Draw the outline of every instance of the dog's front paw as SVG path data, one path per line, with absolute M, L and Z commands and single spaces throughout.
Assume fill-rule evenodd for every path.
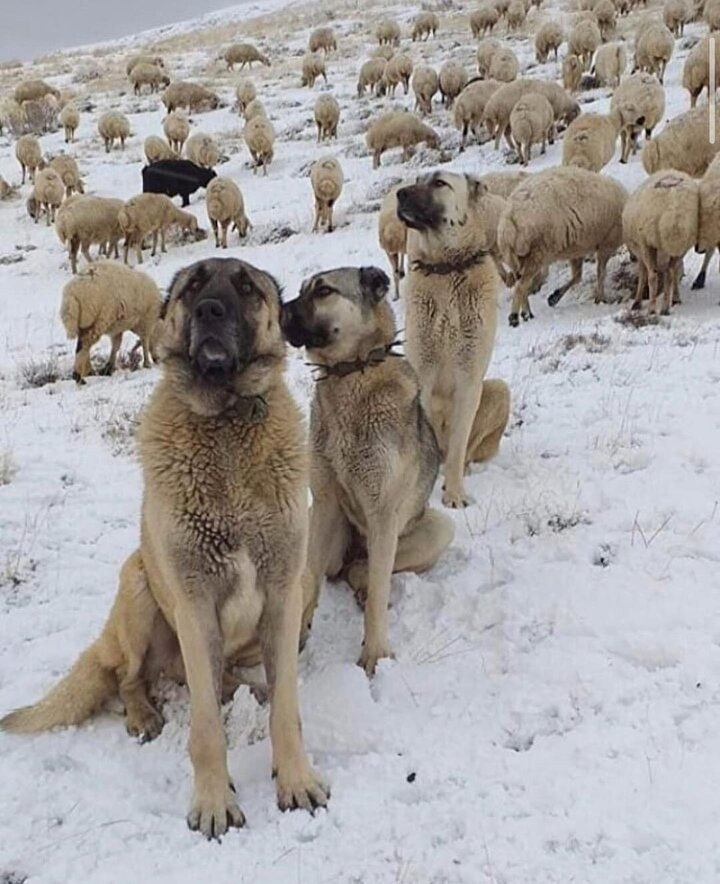
M 394 659 L 394 655 L 389 648 L 381 645 L 375 645 L 365 642 L 360 656 L 358 660 L 358 665 L 364 669 L 368 677 L 373 676 L 380 659 Z
M 216 790 L 200 790 L 196 788 L 191 809 L 187 817 L 187 822 L 190 829 L 194 831 L 199 831 L 208 839 L 218 839 L 227 832 L 228 828 L 233 827 L 241 828 L 245 823 L 245 816 L 236 801 L 231 786 L 227 784 Z
M 312 813 L 318 807 L 325 807 L 330 797 L 330 788 L 314 770 L 307 761 L 293 766 L 278 767 L 277 774 L 277 800 L 279 808 L 284 811 L 302 808 Z
M 454 491 L 444 488 L 442 495 L 442 502 L 445 507 L 456 509 L 465 508 L 470 505 L 471 501 L 470 498 L 465 495 L 462 490 Z

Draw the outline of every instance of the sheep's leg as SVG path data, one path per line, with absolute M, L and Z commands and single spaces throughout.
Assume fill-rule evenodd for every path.
M 137 259 L 139 264 L 143 264 L 143 258 L 142 254 L 143 244 L 144 237 L 138 234 L 136 238 L 137 242 Z
M 648 289 L 649 295 L 648 314 L 655 314 L 656 310 L 656 302 L 659 283 L 659 273 L 655 267 L 648 267 Z
M 76 237 L 70 240 L 69 249 L 69 257 L 71 265 L 72 273 L 75 274 L 77 273 L 77 255 L 79 247 L 79 241 Z
M 92 264 L 92 259 L 89 250 L 89 242 L 83 242 L 81 248 L 83 255 L 88 263 L 88 264 Z M 77 253 L 77 246 L 76 251 Z
M 99 337 L 94 328 L 84 330 L 80 330 L 78 336 L 76 347 L 76 353 L 72 377 L 79 385 L 85 384 L 84 377 L 91 373 L 92 368 L 90 358 L 90 349 L 97 341 Z
M 166 244 L 165 235 L 166 229 L 164 226 L 160 228 L 160 236 L 161 252 L 166 254 Z
M 511 150 L 515 150 L 516 146 L 512 137 L 509 122 L 505 128 L 503 133 L 508 146 Z
M 21 183 L 24 185 L 26 181 L 26 167 L 25 165 L 21 163 L 22 175 L 22 179 Z
M 121 332 L 111 336 L 111 351 L 105 366 L 101 369 L 100 374 L 104 376 L 108 376 L 112 374 L 116 366 L 117 355 L 121 345 L 123 334 Z
M 151 257 L 155 257 L 157 252 L 158 230 L 156 229 L 152 231 L 152 242 Z
M 595 300 L 595 303 L 605 303 L 606 301 L 604 289 L 607 265 L 610 255 L 602 252 L 598 252 L 597 257 L 597 288 Z
M 692 284 L 691 288 L 694 290 L 704 288 L 706 279 L 706 272 L 715 250 L 713 246 L 712 248 L 707 249 L 704 255 L 702 267 Z
M 647 285 L 647 268 L 644 260 L 642 258 L 638 263 L 638 275 L 636 291 L 634 299 L 631 308 L 634 311 L 641 309 L 643 295 Z
M 333 202 L 331 201 L 327 207 L 328 232 L 333 232 Z
M 577 283 L 581 281 L 582 276 L 583 258 L 570 260 L 571 276 L 568 282 L 553 291 L 548 298 L 548 305 L 552 307 L 556 306 L 568 290 Z
M 316 198 L 315 203 L 315 215 L 313 229 L 312 227 L 313 232 L 317 232 L 320 224 L 321 210 L 321 206 L 320 202 L 318 198 Z
M 519 324 L 519 317 L 521 310 L 524 321 L 534 317 L 530 310 L 528 296 L 535 278 L 535 272 L 525 270 L 514 287 L 509 321 L 510 327 L 517 327 Z

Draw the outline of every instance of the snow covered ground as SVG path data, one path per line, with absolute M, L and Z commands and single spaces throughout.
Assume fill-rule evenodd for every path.
M 384 663 L 371 683 L 356 665 L 363 619 L 345 585 L 327 586 L 300 664 L 305 743 L 334 789 L 328 812 L 283 814 L 275 807 L 266 714 L 243 687 L 225 709 L 230 767 L 249 826 L 208 844 L 185 827 L 192 778 L 187 754 L 188 706 L 186 689 L 164 685 L 166 727 L 157 741 L 141 747 L 127 736 L 117 708 L 76 729 L 32 737 L 0 736 L 0 882 L 40 884 L 209 881 L 266 884 L 426 884 L 707 884 L 720 880 L 720 765 L 716 749 L 720 723 L 720 625 L 718 595 L 720 540 L 720 288 L 714 262 L 705 292 L 688 291 L 700 258 L 688 256 L 682 304 L 654 325 L 626 324 L 630 272 L 626 253 L 611 262 L 610 285 L 624 304 L 592 305 L 593 273 L 553 311 L 535 295 L 535 320 L 516 330 L 507 327 L 508 294 L 501 293 L 499 332 L 490 373 L 511 384 L 514 411 L 499 456 L 468 478 L 475 505 L 455 515 L 456 541 L 432 573 L 394 577 L 390 632 L 398 660 Z M 141 476 L 132 454 L 132 428 L 157 375 L 155 369 L 94 378 L 82 389 L 68 379 L 73 354 L 56 314 L 69 267 L 55 232 L 25 216 L 26 185 L 20 199 L 0 205 L 0 712 L 40 697 L 97 634 L 111 606 L 119 564 L 137 544 Z M 450 168 L 475 172 L 506 167 L 506 155 L 475 145 L 457 157 L 458 135 L 438 105 L 431 120 L 443 136 L 443 153 L 420 150 L 406 168 L 391 154 L 374 173 L 362 139 L 367 120 L 382 108 L 411 101 L 354 97 L 356 72 L 371 50 L 373 22 L 389 11 L 407 27 L 415 8 L 337 0 L 331 17 L 342 47 L 329 61 L 329 85 L 301 91 L 298 71 L 309 31 L 329 18 L 328 3 L 299 6 L 233 24 L 231 17 L 155 35 L 175 74 L 217 84 L 229 107 L 194 117 L 194 129 L 220 135 L 228 161 L 220 169 L 240 183 L 254 229 L 248 241 L 228 250 L 277 274 L 291 298 L 306 275 L 340 264 L 386 264 L 375 239 L 380 194 L 396 179 L 451 158 Z M 120 73 L 125 46 L 95 53 L 106 80 L 72 83 L 87 61 L 79 53 L 48 61 L 38 72 L 93 99 L 72 147 L 92 193 L 127 197 L 139 191 L 143 138 L 160 130 L 163 109 L 157 97 L 132 98 Z M 231 102 L 236 80 L 214 60 L 221 47 L 243 33 L 267 47 L 277 63 L 252 75 L 279 134 L 269 176 L 253 177 Z M 319 154 L 312 117 L 313 99 L 326 87 L 343 105 L 337 153 L 347 177 L 333 235 L 313 235 L 309 163 Z M 409 46 L 416 62 L 459 58 L 472 70 L 474 48 L 462 9 L 444 12 L 436 40 Z M 134 134 L 125 151 L 105 155 L 95 129 L 97 115 L 112 106 L 129 113 Z M 163 287 L 179 267 L 215 251 L 208 241 L 179 247 L 144 266 Z M 679 84 L 683 59 L 702 26 L 692 24 L 678 43 L 667 77 L 667 119 L 688 107 Z M 293 392 L 306 404 L 313 386 L 301 355 L 292 353 L 288 371 Z M 631 188 L 645 176 L 637 158 L 605 169 Z M 13 141 L 0 136 L 0 175 L 18 183 Z M 512 39 L 526 69 L 556 78 L 559 65 L 535 66 L 527 40 Z M 609 91 L 583 93 L 588 110 L 605 110 Z M 560 162 L 559 142 L 531 170 Z M 41 139 L 47 154 L 64 146 L 57 133 Z M 566 13 L 545 5 L 528 20 Z M 190 207 L 206 223 L 202 193 Z M 639 20 L 635 13 L 620 26 L 627 36 Z M 0 92 L 9 91 L 12 75 L 0 72 Z M 568 271 L 556 266 L 550 283 Z

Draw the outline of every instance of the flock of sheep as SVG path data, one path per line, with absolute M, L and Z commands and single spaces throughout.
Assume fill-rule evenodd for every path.
M 534 14 L 528 0 L 486 0 L 468 16 L 470 36 L 477 41 L 477 76 L 452 58 L 438 69 L 414 62 L 411 46 L 402 47 L 403 27 L 385 18 L 375 28 L 376 49 L 358 67 L 357 95 L 393 99 L 398 89 L 415 97 L 414 111 L 392 109 L 378 114 L 367 125 L 364 141 L 377 169 L 385 152 L 400 148 L 405 161 L 422 142 L 431 150 L 441 148 L 442 137 L 427 121 L 438 96 L 459 133 L 461 153 L 473 138 L 501 150 L 503 140 L 523 168 L 479 176 L 484 185 L 486 240 L 504 284 L 513 289 L 510 324 L 532 317 L 528 297 L 542 286 L 553 262 L 568 260 L 572 271 L 569 281 L 553 291 L 548 300 L 552 306 L 580 279 L 585 258 L 597 260 L 597 300 L 604 300 L 606 263 L 624 243 L 639 265 L 634 309 L 647 297 L 649 311 L 666 313 L 678 301 L 684 254 L 694 247 L 706 254 L 694 287 L 702 287 L 714 248 L 720 245 L 720 160 L 708 134 L 710 106 L 695 106 L 704 89 L 713 102 L 718 79 L 711 83 L 710 53 L 720 41 L 720 0 L 671 0 L 641 13 L 627 0 L 583 0 L 563 21 L 545 18 L 535 26 L 534 48 L 538 65 L 566 48 L 561 65 L 562 83 L 521 74 L 521 64 L 510 42 L 527 32 Z M 126 200 L 86 194 L 76 161 L 65 152 L 46 163 L 38 136 L 24 133 L 14 146 L 24 185 L 29 177 L 28 215 L 54 225 L 61 242 L 67 246 L 73 274 L 81 251 L 90 269 L 65 287 L 61 315 L 69 336 L 80 337 L 74 375 L 79 381 L 90 371 L 89 346 L 103 334 L 110 334 L 113 349 L 105 370 L 111 371 L 124 330 L 138 334 L 146 366 L 153 351 L 154 321 L 159 322 L 161 294 L 148 277 L 126 266 L 93 262 L 89 248 L 98 246 L 100 257 L 119 259 L 122 240 L 125 265 L 133 248 L 140 265 L 145 247 L 165 251 L 167 232 L 173 227 L 196 239 L 204 236 L 194 215 L 179 208 L 163 193 L 143 193 Z M 217 247 L 227 248 L 230 227 L 244 238 L 251 227 L 238 183 L 213 171 L 223 157 L 213 136 L 192 131 L 188 115 L 219 107 L 221 97 L 200 83 L 170 79 L 163 56 L 146 54 L 129 57 L 125 71 L 135 94 L 160 92 L 166 111 L 162 133 L 148 136 L 143 146 L 148 165 L 183 156 L 208 174 L 206 209 Z M 41 79 L 22 80 L 0 108 L 0 129 L 24 119 L 57 118 L 69 145 L 75 141 L 81 114 L 69 96 Z M 254 170 L 267 174 L 275 153 L 276 134 L 254 81 L 244 76 L 235 86 L 236 108 L 244 119 L 243 136 Z M 681 81 L 689 96 L 689 108 L 653 135 L 665 112 L 664 74 L 686 22 L 704 20 L 710 32 L 695 43 L 685 62 Z M 309 168 L 315 203 L 314 230 L 333 230 L 333 208 L 343 190 L 343 170 L 336 156 L 322 155 Z M 395 212 L 397 184 L 387 191 L 379 215 L 378 236 L 392 269 L 397 296 L 404 273 L 407 231 Z M 327 84 L 326 65 L 343 41 L 329 26 L 314 29 L 301 64 L 301 84 L 312 89 L 320 77 Z M 312 107 L 318 143 L 337 139 L 342 106 L 329 91 L 321 91 Z M 631 161 L 645 135 L 640 160 L 649 177 L 632 193 L 602 171 L 619 149 L 621 164 Z M 113 109 L 99 116 L 97 129 L 106 151 L 124 147 L 132 129 L 125 114 Z M 273 60 L 249 42 L 230 45 L 220 56 L 230 70 L 273 65 Z M 578 97 L 587 84 L 613 89 L 608 114 L 582 113 Z M 435 12 L 421 12 L 406 33 L 411 42 L 433 40 L 444 24 Z M 531 174 L 533 149 L 553 144 L 562 131 L 562 165 Z M 633 48 L 617 37 L 621 17 L 631 12 L 637 16 Z M 0 177 L 0 199 L 14 190 Z M 122 306 L 108 312 L 107 301 L 115 299 Z

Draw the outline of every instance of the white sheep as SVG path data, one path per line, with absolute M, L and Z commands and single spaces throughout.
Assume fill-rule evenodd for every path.
M 720 0 L 706 0 L 703 12 L 703 17 L 711 32 L 716 31 L 720 29 Z
M 151 64 L 140 63 L 135 65 L 130 72 L 129 78 L 136 95 L 141 94 L 142 86 L 149 86 L 151 94 L 159 91 L 161 86 L 167 86 L 171 83 L 169 78 L 163 69 L 155 65 Z
M 583 70 L 589 70 L 594 53 L 603 40 L 596 19 L 587 19 L 578 22 L 571 30 L 568 37 L 568 53 L 579 57 L 583 65 Z
M 651 137 L 653 129 L 661 121 L 665 108 L 665 92 L 657 78 L 647 73 L 636 73 L 622 81 L 614 91 L 610 106 L 610 112 L 618 117 L 621 141 L 621 163 L 627 163 L 631 152 L 636 153 L 638 136 L 641 130 L 645 129 L 647 139 Z
M 20 82 L 16 87 L 13 94 L 14 100 L 20 105 L 27 101 L 31 101 L 41 99 L 47 95 L 51 95 L 59 100 L 62 95 L 59 90 L 51 86 L 41 79 L 32 79 Z
M 183 81 L 175 81 L 166 88 L 162 97 L 162 101 L 169 113 L 179 108 L 186 108 L 190 111 L 197 111 L 215 109 L 219 106 L 219 98 L 215 93 L 199 84 Z
M 163 125 L 163 130 L 172 150 L 179 155 L 182 151 L 184 145 L 190 133 L 190 127 L 187 118 L 182 114 L 173 111 L 166 116 Z
M 340 105 L 334 97 L 328 94 L 322 94 L 317 99 L 314 106 L 314 116 L 317 129 L 317 139 L 318 143 L 325 139 L 337 138 L 337 132 L 340 116 Z
M 317 231 L 324 224 L 328 233 L 333 231 L 333 208 L 342 191 L 344 181 L 341 166 L 335 157 L 329 155 L 320 158 L 313 163 L 310 174 L 310 178 L 315 200 L 315 216 L 313 232 Z
M 444 106 L 450 110 L 455 99 L 460 93 L 468 81 L 468 76 L 464 66 L 453 60 L 448 60 L 441 66 L 438 77 L 439 89 L 441 93 Z
M 79 169 L 74 158 L 66 154 L 60 154 L 50 160 L 49 165 L 52 168 L 59 174 L 65 188 L 65 194 L 69 199 L 76 191 L 80 194 L 84 194 L 84 184 L 80 175 Z
M 243 197 L 239 187 L 228 177 L 215 177 L 208 185 L 206 189 L 206 206 L 208 218 L 215 237 L 216 247 L 227 248 L 227 238 L 228 228 L 232 225 L 242 239 L 246 236 L 251 226 L 245 212 Z
M 528 93 L 518 100 L 513 109 L 510 116 L 510 127 L 513 140 L 517 147 L 521 164 L 527 166 L 531 158 L 531 148 L 534 143 L 541 143 L 541 154 L 545 154 L 547 141 L 554 145 L 555 127 L 553 109 L 549 101 L 542 95 L 535 93 Z
M 562 76 L 563 86 L 569 93 L 574 93 L 579 90 L 582 78 L 583 70 L 583 63 L 579 56 L 573 54 L 569 54 L 563 59 L 562 66 Z
M 488 78 L 499 82 L 511 82 L 517 78 L 520 68 L 518 59 L 515 53 L 510 47 L 502 46 L 493 53 L 488 72 Z
M 139 264 L 143 263 L 142 250 L 145 238 L 150 235 L 152 239 L 151 257 L 155 257 L 159 238 L 162 253 L 166 252 L 165 236 L 170 227 L 177 226 L 182 230 L 188 231 L 192 234 L 198 234 L 198 225 L 196 216 L 177 207 L 167 195 L 154 193 L 142 193 L 126 201 L 118 213 L 118 223 L 124 235 L 124 264 L 128 263 L 129 250 L 132 244 L 136 247 L 137 259 Z
M 665 69 L 672 55 L 674 47 L 674 38 L 672 32 L 663 24 L 658 22 L 644 28 L 638 32 L 635 49 L 635 62 L 633 73 L 638 70 L 658 75 L 659 83 L 663 83 Z
M 489 68 L 495 53 L 500 49 L 502 45 L 500 41 L 494 38 L 486 38 L 481 40 L 478 44 L 476 56 L 478 73 L 481 78 L 488 77 Z
M 126 74 L 129 77 L 134 67 L 139 64 L 149 64 L 165 69 L 165 64 L 164 59 L 160 55 L 138 54 L 129 58 L 126 64 Z
M 380 166 L 382 154 L 387 150 L 399 147 L 403 148 L 402 161 L 409 159 L 411 148 L 420 142 L 424 142 L 429 146 L 435 148 L 439 147 L 440 142 L 437 134 L 433 129 L 426 125 L 415 115 L 406 111 L 391 111 L 382 115 L 371 124 L 366 134 L 366 145 L 373 155 L 373 169 Z
M 639 264 L 638 282 L 633 308 L 639 310 L 646 285 L 649 293 L 648 313 L 654 314 L 659 287 L 663 293 L 661 314 L 669 314 L 673 295 L 677 293 L 684 255 L 697 243 L 700 202 L 698 182 L 685 173 L 675 170 L 665 170 L 652 175 L 641 184 L 629 197 L 622 216 L 624 240 L 631 253 L 637 257 Z
M 460 94 L 454 104 L 454 121 L 456 128 L 462 132 L 460 151 L 464 150 L 466 145 L 469 131 L 478 137 L 478 131 L 482 124 L 485 107 L 489 99 L 499 87 L 500 83 L 494 80 L 483 80 L 469 83 Z
M 411 34 L 411 38 L 413 42 L 422 39 L 427 40 L 430 36 L 434 37 L 439 26 L 439 20 L 436 14 L 432 12 L 423 12 L 416 16 L 413 22 Z
M 609 163 L 614 154 L 619 132 L 617 116 L 594 114 L 582 114 L 570 124 L 563 137 L 563 146 L 562 165 L 567 166 L 576 166 L 591 171 L 598 172 Z
M 677 37 L 682 37 L 685 23 L 690 20 L 691 11 L 687 0 L 665 0 L 663 8 L 663 20 L 666 27 Z
M 251 80 L 245 78 L 240 81 L 236 88 L 236 101 L 238 110 L 242 113 L 247 105 L 256 98 L 257 94 L 255 86 Z
M 469 23 L 472 35 L 476 39 L 491 33 L 494 27 L 498 22 L 500 18 L 499 12 L 491 2 L 485 2 L 476 10 L 471 13 L 469 19 Z
M 579 105 L 559 84 L 548 81 L 522 78 L 509 83 L 502 84 L 487 101 L 484 112 L 483 121 L 488 133 L 495 138 L 495 149 L 499 149 L 501 138 L 504 134 L 508 146 L 514 150 L 515 146 L 510 134 L 510 115 L 517 101 L 528 92 L 534 92 L 544 95 L 552 105 L 555 121 L 567 124 L 577 117 L 581 111 Z
M 143 273 L 109 261 L 102 261 L 67 283 L 63 290 L 60 312 L 60 317 L 69 339 L 78 339 L 72 377 L 80 384 L 85 383 L 84 379 L 92 370 L 90 355 L 91 348 L 104 334 L 111 338 L 111 353 L 100 374 L 108 375 L 113 372 L 124 332 L 131 331 L 139 337 L 142 346 L 144 367 L 151 368 L 150 355 L 156 360 L 155 336 L 160 317 L 162 297 L 154 281 Z
M 0 201 L 5 200 L 11 197 L 16 190 L 0 175 Z
M 303 57 L 302 64 L 302 68 L 301 85 L 313 88 L 318 77 L 322 77 L 327 85 L 327 78 L 324 55 L 317 53 L 308 53 Z
M 572 278 L 549 296 L 548 303 L 554 307 L 569 289 L 581 280 L 583 259 L 593 253 L 597 260 L 597 286 L 596 301 L 604 301 L 604 284 L 607 261 L 622 244 L 622 213 L 628 194 L 618 182 L 608 176 L 572 167 L 556 167 L 531 175 L 511 192 L 499 223 L 498 243 L 501 254 L 516 276 L 517 281 L 513 293 L 510 324 L 517 327 L 520 314 L 525 319 L 532 318 L 527 296 L 551 263 L 560 260 L 570 260 Z
M 408 94 L 410 82 L 414 67 L 412 59 L 407 53 L 396 53 L 385 65 L 382 82 L 382 87 L 390 96 L 394 97 L 395 91 L 398 85 L 402 83 L 405 94 Z
M 62 203 L 65 192 L 65 187 L 62 179 L 55 169 L 48 167 L 37 172 L 31 197 L 36 207 L 34 218 L 36 224 L 39 220 L 40 215 L 44 212 L 46 216 L 46 224 L 48 227 L 52 221 L 54 223 L 56 210 Z
M 720 64 L 716 63 L 712 86 L 710 82 L 709 48 L 711 39 L 715 46 L 715 59 L 720 61 L 720 33 L 713 33 L 700 40 L 691 50 L 684 63 L 682 79 L 682 85 L 690 93 L 690 107 L 694 108 L 700 95 L 704 89 L 708 89 L 708 101 L 714 101 L 716 92 L 720 83 Z
M 390 45 L 395 46 L 399 45 L 401 34 L 399 25 L 395 21 L 388 19 L 384 19 L 378 25 L 376 29 L 376 39 L 380 45 Z
M 337 50 L 337 42 L 332 28 L 328 27 L 321 27 L 314 30 L 309 37 L 308 46 L 308 52 L 313 53 L 322 50 L 328 52 Z
M 188 138 L 185 147 L 185 157 L 197 165 L 203 168 L 212 168 L 219 162 L 220 154 L 218 147 L 211 137 L 202 133 L 195 133 Z
M 382 58 L 371 58 L 363 63 L 360 69 L 357 84 L 357 95 L 360 97 L 364 95 L 368 86 L 371 95 L 375 94 L 379 94 L 379 87 L 385 71 L 386 63 Z
M 61 243 L 67 245 L 69 257 L 73 274 L 77 273 L 77 254 L 80 249 L 88 262 L 92 261 L 89 251 L 90 245 L 98 245 L 108 257 L 113 253 L 118 258 L 118 244 L 123 235 L 118 220 L 118 214 L 124 203 L 121 199 L 74 195 L 64 203 L 56 214 L 55 229 Z
M 492 194 L 499 196 L 506 200 L 519 184 L 529 177 L 529 173 L 525 171 L 505 171 L 501 172 L 490 172 L 479 176 L 479 180 L 491 195 Z
M 601 36 L 602 42 L 607 42 L 613 34 L 616 24 L 616 11 L 614 3 L 609 0 L 597 0 L 593 8 L 593 12 L 597 21 Z
M 397 191 L 409 182 L 403 182 L 392 187 L 383 199 L 378 219 L 378 241 L 380 246 L 387 255 L 394 281 L 394 295 L 396 300 L 399 296 L 400 281 L 404 276 L 405 270 L 404 265 L 407 248 L 407 227 L 399 218 L 397 212 Z
M 243 112 L 244 119 L 246 123 L 256 117 L 262 117 L 268 119 L 266 110 L 264 105 L 260 99 L 256 98 L 247 104 Z
M 36 171 L 44 168 L 44 163 L 41 145 L 37 138 L 31 135 L 23 135 L 17 140 L 15 148 L 15 153 L 22 170 L 22 184 L 25 184 L 26 178 L 26 173 L 28 173 L 31 180 L 34 184 Z
M 716 139 L 712 143 L 709 137 L 709 108 L 705 106 L 687 111 L 672 119 L 658 135 L 647 141 L 643 148 L 642 155 L 643 166 L 648 174 L 652 174 L 663 169 L 673 169 L 684 172 L 693 177 L 699 177 L 703 175 L 720 148 L 720 139 Z
M 704 253 L 704 257 L 702 267 L 692 285 L 692 289 L 700 289 L 705 287 L 707 269 L 716 248 L 720 248 L 720 154 L 713 159 L 699 184 L 699 195 L 700 207 L 698 221 L 698 233 L 695 251 Z
M 257 174 L 257 169 L 262 166 L 264 175 L 267 175 L 267 169 L 274 156 L 274 145 L 275 135 L 273 126 L 265 116 L 256 116 L 246 122 L 243 132 L 243 136 L 253 161 L 253 173 Z
M 605 44 L 599 47 L 596 53 L 593 65 L 592 72 L 596 77 L 601 86 L 617 87 L 620 83 L 621 78 L 625 71 L 627 63 L 627 58 L 624 44 L 619 42 Z
M 144 144 L 144 151 L 146 159 L 149 164 L 162 160 L 177 158 L 178 154 L 173 149 L 165 140 L 158 136 L 152 135 L 146 138 Z
M 270 67 L 271 63 L 268 57 L 257 49 L 254 45 L 246 43 L 232 45 L 225 50 L 223 57 L 227 65 L 228 70 L 234 70 L 234 65 L 239 64 L 242 71 L 246 65 L 251 68 L 253 63 L 257 62 L 265 66 Z
M 124 149 L 126 140 L 130 135 L 130 125 L 129 121 L 125 115 L 117 111 L 110 111 L 103 114 L 98 121 L 97 127 L 100 135 L 104 142 L 106 152 L 109 153 L 114 145 L 115 141 L 119 141 L 122 150 Z
M 412 78 L 412 88 L 416 98 L 415 105 L 415 110 L 419 109 L 422 114 L 430 114 L 432 111 L 432 99 L 439 88 L 439 79 L 435 70 L 431 67 L 423 65 L 415 68 Z
M 62 108 L 60 115 L 60 122 L 64 129 L 65 139 L 66 143 L 74 142 L 75 138 L 75 132 L 79 126 L 80 116 L 78 109 L 73 104 L 69 103 Z
M 524 0 L 511 0 L 506 11 L 506 20 L 508 32 L 513 31 L 518 31 L 524 26 L 527 11 Z
M 547 21 L 541 25 L 536 34 L 535 39 L 535 47 L 536 59 L 538 63 L 546 63 L 548 59 L 550 51 L 553 51 L 555 61 L 558 61 L 558 51 L 564 40 L 564 34 L 562 26 L 558 23 L 554 21 Z

